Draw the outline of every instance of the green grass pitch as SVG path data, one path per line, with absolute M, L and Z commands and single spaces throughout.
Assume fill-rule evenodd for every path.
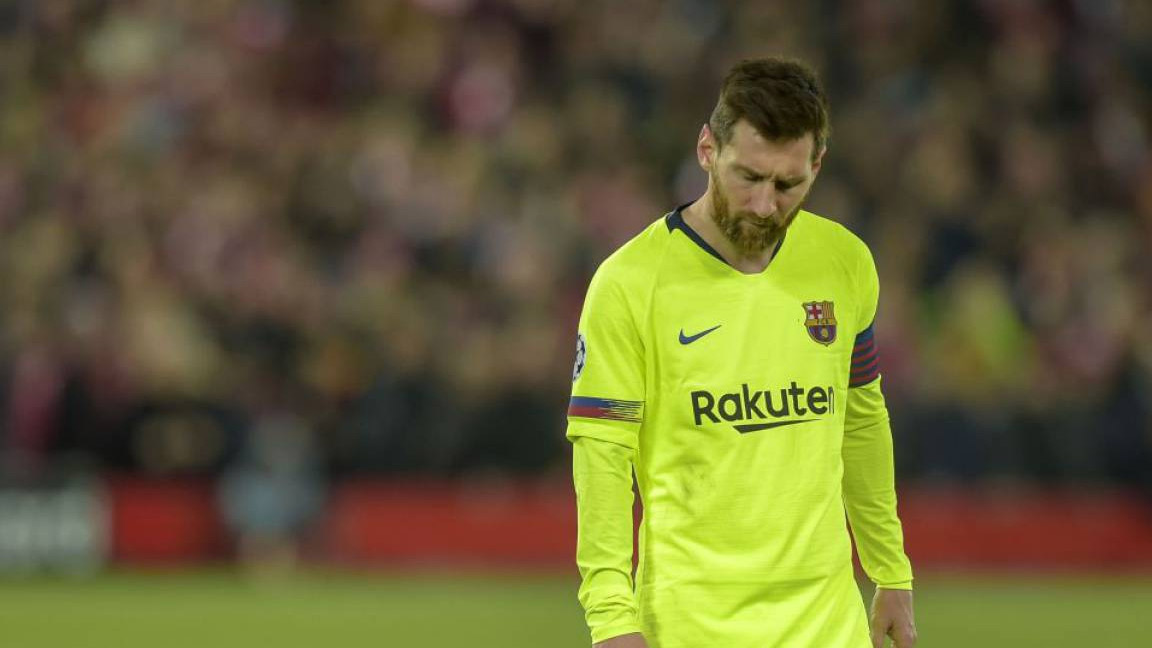
M 563 576 L 471 576 L 308 573 L 300 576 L 255 582 L 222 572 L 108 574 L 87 579 L 0 578 L 0 646 L 15 648 L 216 648 L 266 646 L 271 648 L 356 647 L 581 648 L 589 645 L 575 596 L 576 580 Z M 1152 578 L 938 575 L 919 578 L 915 605 L 923 648 L 1018 647 L 1024 646 L 1116 648 L 1146 646 L 1152 629 Z

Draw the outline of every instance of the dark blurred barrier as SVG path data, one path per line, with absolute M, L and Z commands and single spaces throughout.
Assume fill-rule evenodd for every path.
M 114 563 L 148 564 L 169 564 L 221 559 L 226 556 L 228 540 L 212 484 L 206 481 L 125 479 L 112 479 L 108 486 L 108 516 L 111 533 L 110 558 Z
M 423 563 L 535 565 L 571 566 L 575 549 L 576 523 L 574 502 L 568 491 L 554 485 L 527 483 L 458 484 L 393 484 L 363 481 L 348 484 L 336 491 L 326 531 L 332 557 L 342 562 L 365 563 Z
M 904 522 L 909 553 L 917 567 L 966 567 L 983 568 L 994 567 L 1092 569 L 1152 568 L 1152 507 L 1146 499 L 1124 492 L 1075 494 L 1033 490 L 1011 493 L 997 492 L 975 493 L 916 491 L 903 493 L 900 504 L 901 516 Z
M 545 482 L 441 483 L 402 483 L 356 480 L 336 488 L 310 554 L 315 559 L 349 565 L 398 566 L 506 566 L 574 569 L 575 507 L 567 485 Z M 968 492 L 916 490 L 902 493 L 901 506 L 910 554 L 919 569 L 966 568 L 1020 568 L 1097 570 L 1152 569 L 1152 507 L 1138 497 L 1120 492 L 1078 494 L 1035 491 L 1009 492 Z M 211 488 L 202 482 L 165 482 L 115 479 L 108 488 L 111 517 L 111 556 L 115 562 L 131 564 L 188 563 L 227 558 L 228 551 L 220 515 Z

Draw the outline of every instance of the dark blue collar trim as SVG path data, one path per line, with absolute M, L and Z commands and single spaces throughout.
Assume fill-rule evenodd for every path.
M 669 231 L 679 230 L 684 233 L 687 237 L 708 253 L 727 265 L 727 261 L 692 228 L 684 221 L 682 210 L 694 203 L 688 203 L 678 207 L 666 217 L 666 221 Z
M 666 223 L 669 231 L 679 230 L 706 252 L 727 265 L 731 265 L 690 226 L 684 220 L 682 211 L 693 203 L 687 203 L 678 207 L 666 216 Z M 777 245 L 771 259 L 775 260 L 779 255 L 787 236 L 787 231 Z

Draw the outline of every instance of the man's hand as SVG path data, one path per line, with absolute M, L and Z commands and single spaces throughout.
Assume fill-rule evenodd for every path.
M 896 648 L 913 648 L 918 640 L 914 622 L 912 592 L 907 590 L 892 590 L 877 587 L 873 598 L 870 617 L 871 639 L 874 648 L 883 648 L 886 636 L 892 637 Z
M 649 648 L 641 633 L 631 633 L 624 635 L 614 637 L 602 642 L 595 644 L 593 648 Z

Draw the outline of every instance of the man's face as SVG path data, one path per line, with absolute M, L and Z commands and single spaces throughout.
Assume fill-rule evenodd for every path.
M 780 239 L 799 211 L 820 167 L 822 154 L 813 160 L 814 138 L 809 134 L 795 140 L 777 141 L 764 138 L 748 122 L 741 120 L 735 124 L 730 141 L 719 146 L 706 125 L 702 131 L 697 150 L 701 164 L 709 174 L 712 191 L 712 212 L 714 221 L 723 234 L 742 252 L 750 255 L 763 252 Z

